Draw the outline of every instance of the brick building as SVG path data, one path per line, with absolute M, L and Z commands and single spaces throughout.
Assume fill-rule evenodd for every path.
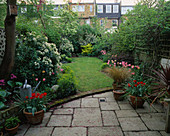
M 86 24 L 91 24 L 91 20 L 93 17 L 97 17 L 101 26 L 105 26 L 105 28 L 110 28 L 118 26 L 120 23 L 120 19 L 122 15 L 127 14 L 125 13 L 129 10 L 132 10 L 135 5 L 137 4 L 138 0 L 46 0 L 47 4 L 48 3 L 50 2 L 53 6 L 53 9 L 56 10 L 60 7 L 61 8 L 65 5 L 67 4 L 72 11 L 78 12 L 78 14 L 81 20 L 80 24 L 88 23 Z M 29 8 L 28 4 L 27 7 L 25 5 L 20 5 L 19 12 L 24 14 L 25 13 L 29 11 L 30 11 Z M 32 10 L 34 10 L 33 8 Z

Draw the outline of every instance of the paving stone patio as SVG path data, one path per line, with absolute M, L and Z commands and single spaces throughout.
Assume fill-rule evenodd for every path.
M 117 102 L 114 99 L 112 91 L 100 94 L 92 95 L 88 97 L 78 99 L 62 105 L 55 108 L 46 113 L 42 124 L 38 125 L 33 125 L 25 124 L 20 126 L 18 132 L 16 136 L 170 136 L 170 134 L 165 133 L 165 115 L 164 110 L 161 105 L 155 104 L 151 109 L 147 103 L 145 103 L 144 107 L 139 109 L 133 109 L 128 100 L 121 101 Z

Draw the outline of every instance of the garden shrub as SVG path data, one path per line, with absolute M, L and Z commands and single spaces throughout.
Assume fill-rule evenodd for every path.
M 34 86 L 39 82 L 37 81 L 42 81 L 41 86 L 40 84 L 41 87 L 45 86 L 50 87 L 57 82 L 57 78 L 58 72 L 57 74 L 58 67 L 60 64 L 60 60 L 61 58 L 57 48 L 56 48 L 55 44 L 51 43 L 47 43 L 47 38 L 39 35 L 36 35 L 36 33 L 28 33 L 27 31 L 26 35 L 21 35 L 21 39 L 17 39 L 16 53 L 14 69 L 13 71 L 20 80 L 23 81 L 28 78 L 28 83 Z
M 92 52 L 92 48 L 93 50 L 92 44 L 88 43 L 90 44 L 88 44 L 84 46 L 80 46 L 84 49 L 82 49 L 82 54 L 85 55 L 90 55 Z
M 57 96 L 60 98 L 62 98 L 72 95 L 76 94 L 77 88 L 77 81 L 75 75 L 74 77 L 74 73 L 69 66 L 65 66 L 64 68 L 62 67 L 64 71 L 62 72 L 64 72 L 62 76 L 59 78 L 58 82 L 59 88 L 57 92 Z
M 110 66 L 106 63 L 103 63 L 101 66 L 101 70 L 106 69 L 104 68 L 108 67 Z
M 62 38 L 62 40 L 61 44 L 59 48 L 59 50 L 61 54 L 65 54 L 66 56 L 71 57 L 71 54 L 74 50 L 72 43 L 67 39 L 66 38 Z

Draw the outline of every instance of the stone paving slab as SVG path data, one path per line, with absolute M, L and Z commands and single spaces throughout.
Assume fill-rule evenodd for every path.
M 119 117 L 138 117 L 138 115 L 135 110 L 118 110 L 120 111 L 115 111 L 118 118 Z
M 88 130 L 88 136 L 123 136 L 123 134 L 120 127 L 89 127 Z
M 145 132 L 124 132 L 125 136 L 161 136 L 161 134 L 159 132 L 155 131 L 147 131 Z
M 93 95 L 93 97 L 102 97 L 113 98 L 114 100 L 113 96 L 113 92 L 107 92 L 105 93 Z
M 114 112 L 115 111 L 102 111 L 102 115 L 104 126 L 114 126 L 119 125 L 116 115 Z
M 24 136 L 51 136 L 51 134 L 54 128 L 52 127 L 42 127 L 40 128 L 30 128 Z
M 71 125 L 72 115 L 52 115 L 49 122 L 47 126 L 70 126 Z
M 165 112 L 163 106 L 159 104 L 154 103 L 153 106 L 156 110 L 158 112 Z
M 100 102 L 101 111 L 102 110 L 119 110 L 121 108 L 119 108 L 117 103 L 115 102 L 110 102 L 112 101 L 108 102 Z
M 55 109 L 53 113 L 54 114 L 67 114 L 65 115 L 73 114 L 73 108 L 62 108 L 58 109 Z
M 77 99 L 79 100 L 75 100 L 67 103 L 62 106 L 64 107 L 70 107 L 71 108 L 80 107 L 80 100 L 82 99 Z
M 155 109 L 146 102 L 145 102 L 143 106 L 143 108 L 137 108 L 136 111 L 138 113 L 146 113 L 153 112 L 157 112 Z
M 121 110 L 134 110 L 132 106 L 128 103 L 120 103 L 119 105 Z
M 165 130 L 165 124 L 164 115 L 165 117 L 164 113 L 152 113 L 148 114 L 140 114 L 141 118 L 149 129 L 152 130 Z
M 74 113 L 72 126 L 102 126 L 102 122 L 100 109 L 98 108 L 76 108 Z
M 112 101 L 116 102 L 116 100 L 114 98 L 110 97 L 106 97 L 106 101 L 109 101 L 107 102 Z
M 99 107 L 99 103 L 98 100 L 99 102 L 98 98 L 82 98 L 81 108 L 82 107 Z
M 170 133 L 166 133 L 165 131 L 161 131 L 159 132 L 163 135 L 161 136 L 170 136 Z
M 125 131 L 136 131 L 147 130 L 146 126 L 144 124 L 139 117 L 133 117 L 135 118 L 130 117 L 132 118 L 118 118 L 119 121 L 124 132 Z
M 26 132 L 30 126 L 30 124 L 22 124 L 24 125 L 20 125 L 18 129 L 17 134 L 14 136 L 23 136 Z
M 53 133 L 52 136 L 86 136 L 87 130 L 87 128 L 83 127 L 57 127 L 59 128 L 55 128 Z
M 118 104 L 129 104 L 129 103 L 128 99 L 124 99 L 123 101 L 117 101 Z

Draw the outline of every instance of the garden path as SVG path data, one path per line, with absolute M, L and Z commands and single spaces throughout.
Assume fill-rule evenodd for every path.
M 45 113 L 45 117 L 41 125 L 33 125 L 25 124 L 20 126 L 17 136 L 169 136 L 169 134 L 165 133 L 165 114 L 162 106 L 158 104 L 154 104 L 154 107 L 150 107 L 145 101 L 144 108 L 136 109 L 136 110 L 131 107 L 128 100 L 121 101 L 115 102 L 112 91 L 100 94 L 92 95 L 87 97 L 78 99 L 64 104 L 54 108 Z

